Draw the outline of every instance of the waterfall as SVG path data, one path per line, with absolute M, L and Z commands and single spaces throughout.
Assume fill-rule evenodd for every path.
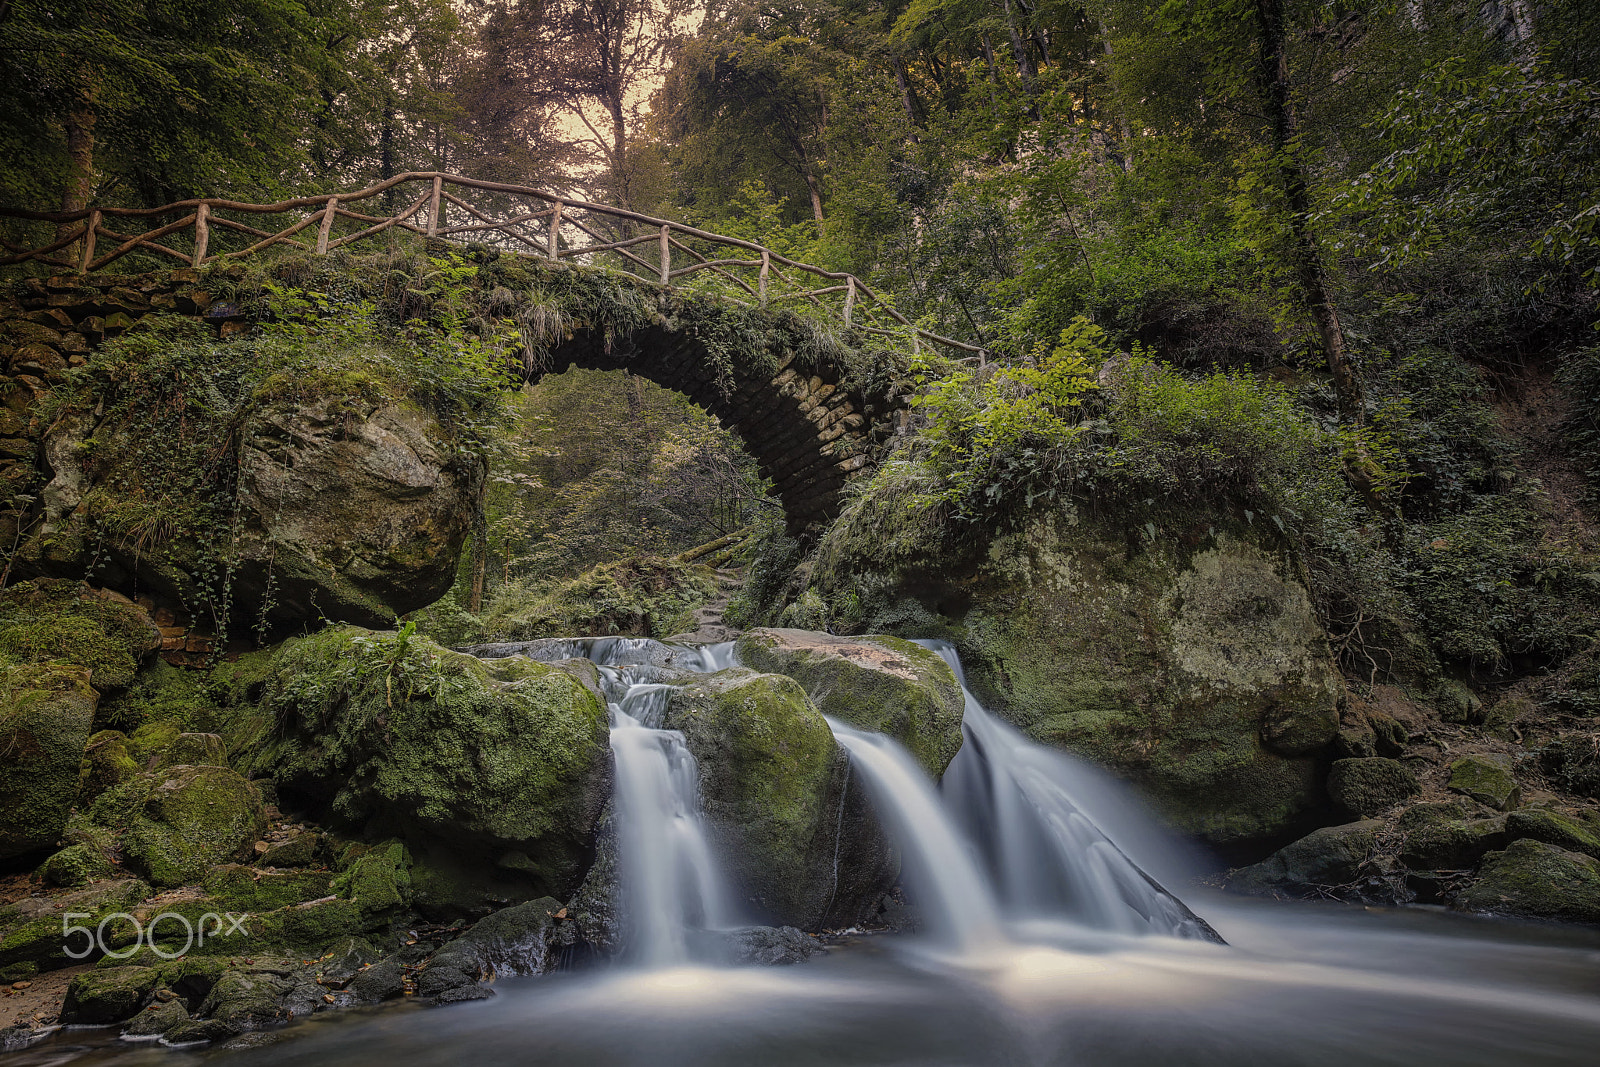
M 619 845 L 618 876 L 627 935 L 625 954 L 630 961 L 652 969 L 689 963 L 689 932 L 728 928 L 731 916 L 724 881 L 700 817 L 698 765 L 681 732 L 661 728 L 673 686 L 656 680 L 680 670 L 707 672 L 720 669 L 731 661 L 732 642 L 692 649 L 639 638 L 587 638 L 532 642 L 518 652 L 543 660 L 587 658 L 596 664 L 608 703 Z
M 828 724 L 862 774 L 879 814 L 904 852 L 905 873 L 918 890 L 917 899 L 932 932 L 962 954 L 969 954 L 1004 943 L 999 911 L 986 878 L 943 809 L 926 772 L 904 748 L 883 734 L 858 731 L 829 717 Z
M 956 651 L 946 642 L 920 641 L 950 664 L 964 695 L 963 746 L 945 773 L 943 787 L 946 807 L 981 849 L 1001 900 L 1013 917 L 1067 918 L 1091 928 L 1131 934 L 1149 933 L 1218 941 L 1218 935 L 1130 856 L 1094 815 L 1092 801 L 1106 790 L 1098 772 L 1065 754 L 1033 742 L 986 710 L 970 692 Z

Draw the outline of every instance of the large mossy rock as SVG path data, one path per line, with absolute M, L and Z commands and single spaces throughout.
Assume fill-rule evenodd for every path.
M 523 659 L 514 666 L 490 665 L 411 634 L 338 627 L 286 643 L 274 661 L 264 700 L 275 727 L 255 760 L 255 770 L 273 775 L 284 797 L 320 809 L 337 823 L 438 842 L 490 869 L 510 857 L 531 896 L 568 894 L 581 877 L 611 781 L 606 707 L 581 681 L 559 669 Z
M 484 463 L 450 446 L 450 434 L 437 418 L 413 402 L 382 399 L 330 379 L 328 390 L 300 399 L 269 397 L 246 418 L 237 433 L 237 508 L 229 537 L 228 596 L 234 604 L 250 605 L 247 624 L 262 620 L 285 627 L 328 619 L 380 626 L 443 595 L 452 581 L 485 473 Z M 53 478 L 44 491 L 45 513 L 39 533 L 22 546 L 17 557 L 25 573 L 82 575 L 98 547 L 85 501 L 94 494 L 101 511 L 139 503 L 121 499 L 119 486 L 139 484 L 140 447 L 123 427 L 81 415 L 61 420 L 42 446 Z M 124 538 L 103 544 L 102 572 L 112 585 L 146 590 L 158 598 L 182 603 L 210 590 L 216 545 L 174 541 L 153 552 L 138 538 Z
M 1306 591 L 1279 557 L 1243 539 L 1199 526 L 1194 549 L 1179 541 L 1147 542 L 1142 533 L 1105 526 L 1065 510 L 995 539 L 975 574 L 940 596 L 951 612 L 968 603 L 956 638 L 970 682 L 980 699 L 1039 741 L 1066 747 L 1138 781 L 1169 821 L 1216 844 L 1270 839 L 1293 829 L 1322 801 L 1316 756 L 1336 737 L 1343 688 Z
M 789 629 L 756 629 L 743 634 L 735 647 L 739 662 L 757 671 L 785 675 L 799 682 L 822 713 L 865 730 L 886 733 L 904 744 L 936 779 L 941 775 L 962 744 L 963 695 L 951 669 L 934 651 L 892 636 L 839 637 L 812 631 Z
M 247 860 L 267 825 L 262 797 L 255 786 L 229 767 L 204 765 L 179 765 L 141 774 L 97 799 L 89 815 L 94 821 L 122 831 L 121 845 L 128 864 L 159 888 L 199 884 L 214 865 Z
M 158 969 L 148 966 L 123 966 L 104 969 L 93 969 L 74 978 L 68 988 L 60 1016 L 61 1022 L 71 1024 L 106 1024 L 128 1019 L 137 1013 L 154 989 L 159 977 Z
M 1359 877 L 1362 864 L 1373 850 L 1378 832 L 1385 826 L 1381 820 L 1366 820 L 1338 826 L 1323 827 L 1279 850 L 1260 863 L 1234 872 L 1228 882 L 1228 889 L 1248 894 L 1267 895 L 1279 891 L 1297 894 L 1348 884 Z
M 30 665 L 0 670 L 0 779 L 0 860 L 52 848 L 58 843 L 78 792 L 80 762 L 90 734 L 98 698 L 87 671 L 73 666 Z
M 1486 852 L 1504 847 L 1509 839 L 1507 817 L 1469 818 L 1459 802 L 1415 804 L 1400 815 L 1398 825 L 1403 836 L 1400 857 L 1403 863 L 1415 870 L 1465 869 L 1476 865 Z
M 703 808 L 722 860 L 740 898 L 756 917 L 813 931 L 826 923 L 844 925 L 855 921 L 891 886 L 899 868 L 876 826 L 859 785 L 850 774 L 847 757 L 798 682 L 788 677 L 733 667 L 673 689 L 664 726 L 682 731 L 699 764 Z
M 0 860 L 55 847 L 79 790 L 80 765 L 101 696 L 127 686 L 133 681 L 141 659 L 159 645 L 160 636 L 147 614 L 123 598 L 72 581 L 43 579 L 19 584 L 0 592 Z
M 1512 842 L 1505 850 L 1488 854 L 1476 880 L 1456 901 L 1463 909 L 1590 923 L 1600 923 L 1600 860 L 1544 842 L 1525 839 Z

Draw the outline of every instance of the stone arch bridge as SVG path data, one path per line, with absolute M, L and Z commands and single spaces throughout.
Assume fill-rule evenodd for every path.
M 602 324 L 604 308 L 589 321 L 576 317 L 568 333 L 529 364 L 528 381 L 575 366 L 605 370 L 623 369 L 686 395 L 740 437 L 781 500 L 791 535 L 833 517 L 846 484 L 869 474 L 891 438 L 903 429 L 910 386 L 902 359 L 880 348 L 876 359 L 840 344 L 818 344 L 797 319 L 782 312 L 743 308 L 611 273 L 612 286 L 630 286 L 657 311 L 650 322 L 621 333 Z M 0 303 L 0 361 L 9 395 L 0 411 L 0 481 L 25 481 L 36 447 L 27 411 L 71 366 L 81 365 L 93 346 L 132 327 L 142 316 L 163 310 L 202 318 L 226 336 L 246 326 L 236 307 L 216 300 L 216 275 L 201 270 L 183 268 L 136 275 L 66 275 L 17 281 Z M 525 271 L 591 271 L 587 268 L 517 258 Z

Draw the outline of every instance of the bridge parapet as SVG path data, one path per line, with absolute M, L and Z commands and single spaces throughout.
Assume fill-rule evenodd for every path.
M 241 259 L 279 247 L 322 254 L 407 233 L 440 241 L 472 241 L 541 256 L 551 261 L 609 267 L 662 286 L 707 291 L 745 307 L 799 307 L 917 351 L 924 343 L 983 358 L 983 349 L 918 328 L 887 299 L 851 273 L 828 270 L 791 259 L 761 245 L 620 208 L 564 197 L 532 187 L 437 172 L 407 172 L 363 189 L 260 204 L 216 198 L 189 199 L 154 208 L 99 207 L 53 213 L 0 208 L 0 216 L 54 226 L 54 238 L 32 247 L 5 241 L 0 267 L 40 266 L 81 275 L 102 271 L 123 257 L 138 255 L 166 258 L 194 267 Z

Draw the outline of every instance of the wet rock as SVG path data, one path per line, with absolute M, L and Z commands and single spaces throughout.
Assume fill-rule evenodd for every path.
M 844 637 L 796 629 L 755 629 L 743 635 L 735 648 L 740 662 L 757 671 L 786 675 L 800 682 L 820 712 L 865 730 L 885 733 L 901 741 L 936 779 L 961 747 L 964 697 L 951 670 L 937 654 L 903 639 L 880 635 Z
M 404 981 L 405 973 L 403 966 L 394 960 L 387 960 L 360 971 L 348 982 L 347 989 L 363 1002 L 376 1003 L 402 995 L 405 987 Z
M 1330 769 L 1328 787 L 1330 798 L 1338 805 L 1356 815 L 1371 816 L 1421 793 L 1421 787 L 1414 773 L 1401 762 L 1382 757 L 1335 760 Z
M 438 1005 L 484 1000 L 494 998 L 497 994 L 493 989 L 479 985 L 473 984 L 446 989 L 434 996 L 434 1003 Z
M 326 984 L 341 985 L 347 982 L 365 967 L 378 962 L 382 957 L 365 939 L 348 937 L 336 944 L 319 965 L 318 973 Z
M 499 976 L 532 975 L 545 973 L 554 968 L 562 943 L 554 936 L 560 921 L 554 915 L 564 910 L 560 902 L 552 898 L 541 899 L 501 910 L 481 920 L 465 934 L 441 947 L 423 973 L 424 978 L 438 968 L 467 975 L 492 974 Z
M 1525 839 L 1512 842 L 1504 851 L 1488 853 L 1476 881 L 1461 894 L 1456 903 L 1461 909 L 1600 924 L 1600 860 L 1544 842 Z
M 189 1017 L 185 1004 L 180 1000 L 174 1000 L 152 1004 L 134 1017 L 124 1031 L 124 1037 L 151 1037 L 163 1034 L 188 1021 Z
M 748 910 L 775 924 L 815 930 L 824 924 L 850 925 L 891 886 L 899 870 L 844 755 L 823 718 L 795 679 L 734 668 L 698 677 L 671 692 L 665 726 L 682 731 L 700 766 L 702 808 L 728 877 Z
M 1573 852 L 1579 852 L 1600 860 L 1600 817 L 1584 820 L 1550 810 L 1536 809 L 1524 809 L 1507 814 L 1505 821 L 1506 833 L 1513 839 L 1527 838 L 1555 845 Z
M 611 785 L 606 707 L 576 679 L 555 668 L 525 660 L 514 681 L 498 680 L 484 663 L 414 635 L 336 627 L 285 644 L 275 659 L 264 702 L 278 726 L 258 758 L 255 770 L 272 774 L 283 796 L 325 812 L 340 823 L 380 822 L 405 839 L 431 842 L 488 869 L 511 850 L 523 853 L 532 863 L 517 875 L 530 897 L 542 891 L 563 896 L 576 887 L 588 859 L 594 828 Z M 413 679 L 397 688 L 394 677 Z
M 1346 885 L 1358 879 L 1362 864 L 1371 853 L 1378 833 L 1385 826 L 1381 820 L 1365 820 L 1344 825 L 1320 828 L 1279 850 L 1262 862 L 1234 872 L 1227 881 L 1229 890 L 1254 895 L 1271 895 L 1276 889 L 1297 892 L 1311 889 Z
M 331 887 L 354 902 L 365 918 L 370 919 L 392 915 L 411 900 L 410 857 L 404 845 L 397 841 L 391 841 L 365 851 L 351 860 L 346 870 L 331 882 Z
M 154 989 L 159 976 L 154 967 L 126 966 L 91 970 L 75 977 L 69 986 L 60 1014 L 61 1021 L 70 1024 L 94 1024 L 118 1022 L 136 1014 Z
M 1467 819 L 1459 803 L 1416 804 L 1403 813 L 1398 824 L 1403 836 L 1401 859 L 1410 868 L 1423 870 L 1462 869 L 1474 866 L 1487 851 L 1504 847 L 1508 841 L 1506 817 Z
M 226 970 L 218 979 L 199 1010 L 199 1014 L 228 1026 L 230 1033 L 267 1026 L 288 1018 L 289 1013 L 282 1004 L 283 999 L 295 986 L 286 969 L 273 970 L 262 965 Z
M 419 995 L 426 997 L 436 997 L 449 991 L 476 985 L 478 978 L 476 972 L 469 973 L 457 967 L 441 964 L 427 966 L 419 975 L 416 982 L 416 990 Z
M 204 1044 L 228 1039 L 238 1033 L 238 1028 L 230 1023 L 217 1019 L 198 1019 L 181 1023 L 162 1034 L 161 1043 L 171 1047 L 180 1047 Z
M 826 949 L 795 927 L 757 927 L 742 928 L 722 934 L 726 962 L 733 965 L 751 964 L 764 966 L 787 965 L 806 962 L 815 955 L 826 954 Z
M 1462 758 L 1449 765 L 1449 788 L 1497 810 L 1503 811 L 1516 807 L 1520 801 L 1520 789 L 1515 780 L 1512 769 L 1513 761 L 1509 755 L 1479 755 Z

